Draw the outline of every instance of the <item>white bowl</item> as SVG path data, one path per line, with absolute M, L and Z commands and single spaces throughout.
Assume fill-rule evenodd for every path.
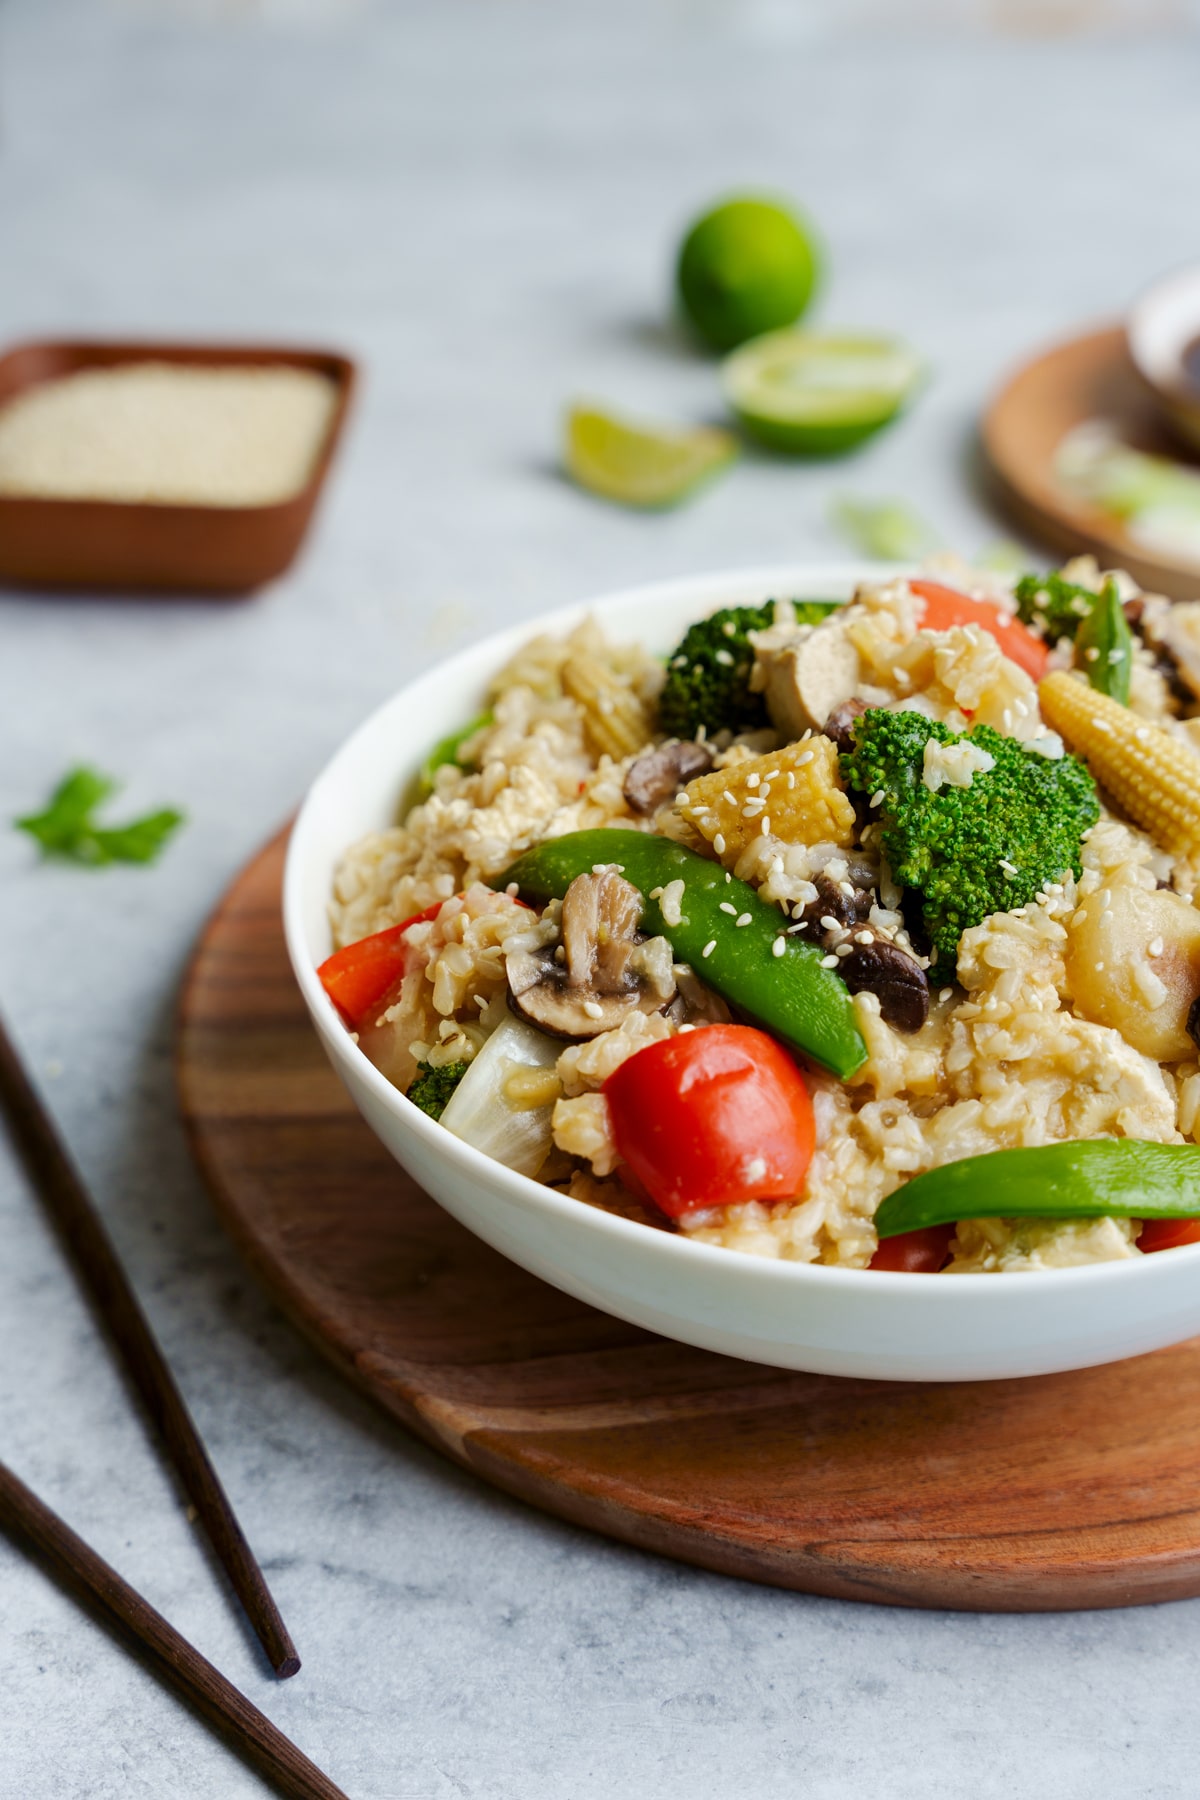
M 839 564 L 744 571 L 643 587 L 570 608 L 497 634 L 423 675 L 373 714 L 345 743 L 312 786 L 292 833 L 285 875 L 284 916 L 289 952 L 300 988 L 327 1053 L 370 1126 L 396 1158 L 441 1205 L 489 1244 L 547 1281 L 604 1310 L 684 1342 L 777 1366 L 853 1377 L 926 1381 L 1019 1377 L 1102 1363 L 1159 1348 L 1200 1331 L 1200 1245 L 1131 1260 L 1064 1270 L 967 1277 L 857 1271 L 757 1258 L 690 1241 L 587 1207 L 498 1164 L 445 1131 L 391 1086 L 352 1041 L 314 974 L 332 947 L 326 911 L 333 871 L 344 850 L 363 834 L 393 823 L 428 746 L 480 710 L 488 678 L 535 629 L 564 633 L 591 611 L 612 634 L 669 650 L 688 623 L 723 604 L 758 602 L 772 595 L 843 597 L 881 567 Z

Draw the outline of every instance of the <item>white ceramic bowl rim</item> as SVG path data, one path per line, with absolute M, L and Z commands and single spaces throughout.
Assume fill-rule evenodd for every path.
M 314 817 L 325 789 L 336 782 L 339 765 L 393 713 L 406 710 L 430 687 L 440 686 L 456 665 L 481 663 L 497 669 L 518 646 L 539 633 L 565 634 L 590 613 L 604 622 L 605 610 L 645 606 L 648 612 L 666 603 L 694 596 L 697 619 L 720 604 L 744 603 L 748 595 L 849 593 L 859 581 L 905 573 L 898 565 L 860 563 L 800 564 L 741 569 L 620 590 L 540 615 L 495 633 L 429 669 L 376 709 L 340 746 L 311 787 L 292 830 L 287 853 L 283 901 L 285 936 L 295 975 L 335 1066 L 353 1063 L 355 1076 L 378 1102 L 464 1176 L 484 1178 L 551 1219 L 585 1214 L 592 1230 L 645 1251 L 648 1234 L 675 1257 L 697 1260 L 715 1270 L 737 1256 L 743 1279 L 794 1285 L 798 1299 L 811 1284 L 882 1292 L 882 1286 L 920 1296 L 922 1307 L 934 1306 L 956 1280 L 941 1275 L 859 1270 L 748 1255 L 664 1232 L 584 1204 L 501 1165 L 447 1131 L 404 1097 L 357 1047 L 318 980 L 304 903 Z M 1089 1283 L 1098 1293 L 1135 1280 L 1153 1279 L 1157 1256 L 1086 1264 L 1075 1267 L 1012 1272 L 979 1280 L 973 1291 L 980 1306 L 1009 1305 L 1018 1289 L 1039 1294 L 1051 1306 L 1062 1283 Z M 1200 1243 L 1170 1251 L 1170 1257 L 1200 1261 Z M 461 721 L 446 719 L 446 732 Z

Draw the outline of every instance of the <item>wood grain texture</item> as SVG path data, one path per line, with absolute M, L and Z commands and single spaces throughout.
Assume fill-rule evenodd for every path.
M 1093 551 L 1104 567 L 1123 566 L 1147 589 L 1184 600 L 1200 597 L 1200 570 L 1139 548 L 1116 519 L 1072 495 L 1058 482 L 1053 463 L 1066 432 L 1089 419 L 1112 419 L 1127 444 L 1178 461 L 1189 461 L 1186 450 L 1165 429 L 1157 404 L 1129 360 L 1123 328 L 1114 327 L 1062 343 L 1022 366 L 993 400 L 982 423 L 983 448 L 1002 500 L 1024 530 L 1065 554 Z
M 489 1481 L 541 1508 L 630 1543 L 740 1577 L 845 1598 L 964 1609 L 1043 1610 L 1134 1604 L 1200 1594 L 1200 1340 L 1109 1368 L 1021 1381 L 930 1386 L 844 1380 L 763 1368 L 672 1343 L 586 1307 L 507 1262 L 440 1210 L 383 1151 L 326 1063 L 288 969 L 278 911 L 284 840 L 276 839 L 238 878 L 206 928 L 183 990 L 179 1036 L 179 1091 L 195 1150 L 225 1225 L 285 1309 L 345 1374 L 406 1426 Z

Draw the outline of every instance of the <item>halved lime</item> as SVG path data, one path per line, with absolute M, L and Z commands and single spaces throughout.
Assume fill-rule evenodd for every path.
M 763 196 L 736 196 L 719 205 L 693 223 L 680 249 L 676 277 L 680 300 L 693 325 L 716 350 L 730 350 L 749 339 L 776 328 L 791 325 L 805 312 L 818 277 L 819 259 L 813 234 L 790 207 Z
M 578 406 L 569 411 L 566 423 L 565 461 L 569 473 L 582 486 L 613 501 L 640 508 L 667 508 L 685 499 L 735 457 L 739 448 L 733 434 L 715 427 L 663 428 L 635 425 L 595 409 Z
M 747 431 L 774 449 L 801 454 L 834 454 L 848 450 L 892 420 L 919 383 L 922 368 L 913 350 L 898 340 L 877 336 L 821 334 L 781 329 L 753 340 L 729 356 L 721 368 L 725 396 Z

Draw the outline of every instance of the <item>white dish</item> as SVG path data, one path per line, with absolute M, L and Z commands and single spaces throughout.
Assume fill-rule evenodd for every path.
M 293 969 L 324 1047 L 367 1122 L 392 1154 L 449 1213 L 494 1247 L 547 1281 L 604 1310 L 689 1344 L 778 1366 L 854 1377 L 914 1381 L 1020 1377 L 1097 1364 L 1160 1348 L 1200 1331 L 1200 1244 L 1138 1259 L 1068 1269 L 972 1277 L 858 1271 L 758 1258 L 691 1241 L 588 1207 L 501 1166 L 457 1139 L 409 1102 L 359 1051 L 318 981 L 315 968 L 332 950 L 327 910 L 334 866 L 354 839 L 394 822 L 428 747 L 481 708 L 488 679 L 517 646 L 538 630 L 565 633 L 592 611 L 611 634 L 669 650 L 689 623 L 720 605 L 759 602 L 771 595 L 843 597 L 880 565 L 788 566 L 722 574 L 634 589 L 520 624 L 463 652 L 411 683 L 370 717 L 344 744 L 311 787 L 292 833 L 285 874 L 284 923 Z

